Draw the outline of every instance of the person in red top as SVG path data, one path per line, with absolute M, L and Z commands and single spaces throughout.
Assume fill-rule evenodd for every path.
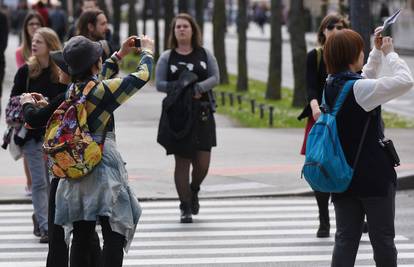
M 42 17 L 44 21 L 46 27 L 50 27 L 49 17 L 48 10 L 45 5 L 42 1 L 38 1 L 38 3 L 34 5 L 33 6 L 32 8 L 38 12 Z

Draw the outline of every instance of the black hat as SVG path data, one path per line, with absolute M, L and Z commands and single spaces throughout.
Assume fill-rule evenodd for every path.
M 75 36 L 68 41 L 64 47 L 63 52 L 63 57 L 68 66 L 68 70 L 70 75 L 76 75 L 86 71 L 92 67 L 92 65 L 96 63 L 102 55 L 103 51 L 102 45 L 98 42 L 91 41 L 91 40 L 83 36 Z
M 52 51 L 51 53 L 50 51 L 50 56 L 54 63 L 64 72 L 69 75 L 70 75 L 67 64 L 64 60 L 63 56 L 62 51 Z

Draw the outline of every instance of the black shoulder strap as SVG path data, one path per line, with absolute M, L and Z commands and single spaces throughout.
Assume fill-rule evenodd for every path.
M 317 58 L 316 59 L 316 63 L 317 73 L 319 73 L 320 67 L 322 56 L 322 48 L 316 48 L 315 51 L 316 49 L 316 54 Z

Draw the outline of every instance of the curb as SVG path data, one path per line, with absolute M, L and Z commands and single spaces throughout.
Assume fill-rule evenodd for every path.
M 298 197 L 313 196 L 313 190 L 305 190 L 301 191 L 286 192 L 262 194 L 236 195 L 229 195 L 213 196 L 201 197 L 199 198 L 205 200 L 222 199 L 250 198 L 260 198 L 283 197 Z M 402 191 L 414 189 L 414 174 L 410 174 L 397 178 L 397 191 Z M 15 204 L 31 204 L 32 202 L 30 198 L 14 198 L 4 199 L 0 198 L 0 205 Z M 139 202 L 158 201 L 171 201 L 178 200 L 178 198 L 172 197 L 161 198 L 159 197 L 149 197 L 145 198 L 138 198 Z

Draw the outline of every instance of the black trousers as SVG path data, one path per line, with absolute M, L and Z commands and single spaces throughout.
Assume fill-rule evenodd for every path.
M 46 267 L 68 267 L 68 247 L 65 241 L 64 236 L 64 230 L 62 226 L 54 224 L 55 214 L 55 201 L 56 191 L 58 186 L 59 180 L 58 178 L 53 178 L 50 185 L 49 206 L 48 224 L 49 248 Z M 101 251 L 99 238 L 95 230 L 93 237 L 92 237 L 90 241 L 89 246 L 90 247 L 88 257 L 88 265 L 84 266 L 97 267 L 101 267 Z
M 4 55 L 0 55 L 0 100 L 2 96 L 2 94 L 3 82 L 5 74 L 5 68 Z M 0 115 L 1 113 L 1 101 L 0 102 Z
M 397 252 L 394 241 L 395 233 L 394 223 L 395 213 L 395 185 L 391 184 L 387 196 L 383 197 L 346 197 L 335 200 L 334 203 L 336 218 L 336 224 L 337 228 L 335 238 L 335 242 L 331 267 L 350 267 L 354 266 L 357 253 L 363 228 L 364 219 L 364 215 L 366 215 L 369 228 L 369 236 L 371 244 L 373 248 L 375 262 L 377 267 L 397 267 Z
M 91 247 L 89 245 L 93 240 L 95 232 L 96 221 L 78 221 L 73 223 L 73 237 L 71 250 L 70 267 L 84 267 L 91 266 L 89 256 Z M 109 223 L 109 217 L 99 217 L 102 229 L 104 244 L 102 255 L 102 267 L 121 267 L 123 260 L 123 248 L 125 241 L 125 237 L 122 235 L 113 231 Z

